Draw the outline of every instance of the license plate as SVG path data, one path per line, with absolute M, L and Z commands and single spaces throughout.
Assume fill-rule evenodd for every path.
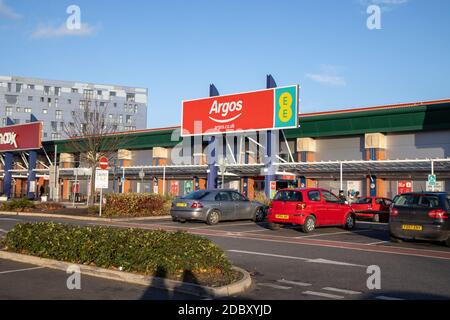
M 176 206 L 179 207 L 187 207 L 187 203 L 183 203 L 179 202 L 181 203 L 176 203 Z
M 422 231 L 423 227 L 419 225 L 402 225 L 402 229 L 405 230 Z
M 289 215 L 276 215 L 274 216 L 278 219 L 289 219 Z

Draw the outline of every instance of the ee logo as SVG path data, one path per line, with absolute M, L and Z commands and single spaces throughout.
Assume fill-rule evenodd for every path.
M 279 110 L 278 116 L 281 122 L 287 122 L 291 119 L 292 115 L 292 110 L 291 108 L 293 100 L 291 94 L 288 92 L 284 92 L 284 93 L 280 95 L 279 100 L 280 109 Z

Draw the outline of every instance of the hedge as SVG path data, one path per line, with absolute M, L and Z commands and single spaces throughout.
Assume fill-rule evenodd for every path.
M 19 199 L 13 199 L 4 203 L 1 204 L 0 209 L 2 211 L 10 211 L 19 212 L 30 211 L 35 207 L 32 201 L 26 198 L 23 198 Z
M 206 238 L 182 232 L 169 232 L 162 230 L 123 229 L 100 226 L 79 226 L 45 222 L 17 224 L 12 230 L 7 233 L 4 243 L 5 250 L 25 254 L 79 264 L 94 265 L 100 267 L 118 269 L 122 267 L 124 271 L 142 273 L 148 275 L 157 275 L 161 276 L 161 272 L 171 278 L 177 278 L 187 270 L 195 274 L 209 273 L 217 275 L 231 283 L 233 275 L 232 266 L 222 250 L 216 245 Z
M 106 217 L 116 217 L 120 216 L 127 217 L 156 216 L 159 216 L 167 214 L 167 210 L 165 206 L 166 199 L 158 194 L 146 193 L 115 193 L 106 195 L 106 204 L 103 212 Z

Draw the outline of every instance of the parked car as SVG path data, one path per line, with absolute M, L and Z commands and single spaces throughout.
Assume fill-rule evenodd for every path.
M 351 204 L 351 206 L 355 212 L 357 218 L 369 218 L 375 222 L 389 222 L 389 210 L 392 200 L 387 198 L 379 197 L 362 197 L 357 200 Z
M 391 240 L 395 242 L 399 242 L 403 239 L 410 239 L 443 241 L 450 247 L 450 223 L 449 219 L 450 211 L 450 194 L 443 192 L 421 192 L 419 193 L 406 193 L 399 196 L 391 208 L 389 225 Z
M 216 224 L 220 221 L 233 220 L 250 219 L 254 221 L 262 221 L 265 217 L 264 204 L 255 201 L 251 201 L 236 190 L 230 189 L 213 189 L 209 190 L 200 190 L 192 192 L 185 196 L 173 200 L 171 210 L 172 221 L 184 222 L 187 220 L 199 220 L 204 221 L 208 224 L 212 225 Z
M 271 204 L 267 218 L 270 229 L 278 229 L 284 224 L 300 225 L 303 232 L 308 233 L 313 231 L 316 227 L 325 226 L 342 226 L 348 229 L 354 228 L 356 216 L 351 207 L 342 200 L 327 190 L 318 188 L 307 188 L 303 189 L 282 189 L 277 192 Z

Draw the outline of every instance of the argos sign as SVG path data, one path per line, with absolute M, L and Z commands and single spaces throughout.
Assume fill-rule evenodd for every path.
M 205 135 L 210 134 L 240 132 L 264 130 L 293 128 L 297 127 L 298 115 L 298 86 L 290 86 L 250 92 L 185 101 L 182 102 L 182 136 Z
M 18 125 L 13 125 L 0 128 L 0 152 L 15 151 L 31 150 L 36 149 L 40 149 L 42 146 L 41 142 L 42 124 L 41 122 L 35 122 L 26 124 Z

